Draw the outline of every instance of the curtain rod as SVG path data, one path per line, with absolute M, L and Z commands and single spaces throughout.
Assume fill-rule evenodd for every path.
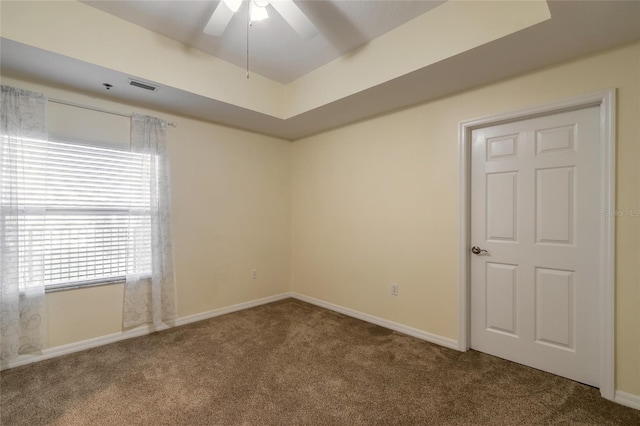
M 67 101 L 57 99 L 53 98 L 48 98 L 48 101 L 51 102 L 70 106 L 100 112 L 108 114 L 130 118 L 133 116 L 130 114 L 126 114 L 95 107 L 89 106 Z M 167 125 L 175 128 L 178 125 L 174 122 L 167 122 Z

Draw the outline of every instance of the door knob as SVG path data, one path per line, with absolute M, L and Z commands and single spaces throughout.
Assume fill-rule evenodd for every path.
M 483 252 L 488 252 L 487 250 L 481 249 L 481 248 L 477 246 L 473 246 L 471 249 L 472 253 L 478 255 L 482 253 Z

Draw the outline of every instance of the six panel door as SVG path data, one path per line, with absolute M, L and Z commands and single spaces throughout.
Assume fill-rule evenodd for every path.
M 471 348 L 598 387 L 598 285 L 599 215 L 600 180 L 599 157 L 600 148 L 599 107 L 578 110 L 474 130 L 472 136 L 471 243 L 488 251 L 471 257 Z

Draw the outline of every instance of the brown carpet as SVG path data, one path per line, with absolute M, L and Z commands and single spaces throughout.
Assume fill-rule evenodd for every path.
M 282 301 L 149 335 L 1 372 L 1 424 L 6 425 L 160 425 L 375 424 L 495 424 L 506 425 L 571 423 L 640 425 L 640 412 L 603 400 L 596 389 L 474 351 L 460 353 L 292 299 Z

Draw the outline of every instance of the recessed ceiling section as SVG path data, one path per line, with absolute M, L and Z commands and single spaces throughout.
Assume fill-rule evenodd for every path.
M 365 91 L 441 61 L 550 19 L 549 10 L 545 1 L 488 2 L 464 1 L 447 1 L 338 58 L 285 85 L 257 74 L 246 80 L 243 68 L 80 2 L 58 1 L 0 2 L 2 9 L 0 33 L 4 38 L 110 69 L 167 87 L 172 87 L 217 101 L 285 120 Z M 165 2 L 186 5 L 186 2 Z
M 263 21 L 255 22 L 249 30 L 249 54 L 251 71 L 283 84 L 288 83 L 326 64 L 440 5 L 443 1 L 422 0 L 418 1 L 393 0 L 325 1 L 306 0 L 295 2 L 319 30 L 319 34 L 308 41 L 299 36 L 271 5 L 267 6 L 269 18 Z M 85 0 L 83 3 L 127 21 L 241 67 L 246 67 L 247 33 L 247 1 L 236 13 L 221 36 L 206 35 L 203 30 L 213 12 L 218 5 L 219 1 L 103 1 Z

